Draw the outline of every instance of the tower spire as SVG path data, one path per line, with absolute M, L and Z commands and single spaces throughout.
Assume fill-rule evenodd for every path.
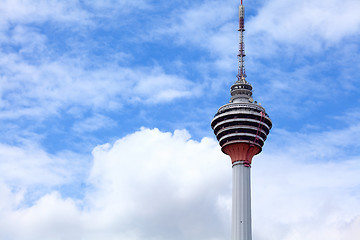
M 239 7 L 239 30 L 238 28 L 239 34 L 239 42 L 238 61 L 238 70 L 237 79 L 239 82 L 246 83 L 245 77 L 246 78 L 245 66 L 244 57 L 246 56 L 245 51 L 244 36 L 244 32 L 245 30 L 244 25 L 245 9 L 243 4 L 243 0 L 241 0 L 241 4 Z

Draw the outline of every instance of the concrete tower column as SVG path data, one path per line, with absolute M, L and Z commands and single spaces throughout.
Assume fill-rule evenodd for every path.
M 252 144 L 246 143 L 235 143 L 223 147 L 224 152 L 231 157 L 232 165 L 232 235 L 232 240 L 252 240 L 251 215 L 251 166 L 252 160 L 254 155 L 258 154 L 262 150 L 257 146 Z
M 251 184 L 250 167 L 243 164 L 243 162 L 235 162 L 232 167 L 232 223 L 232 240 L 252 240 L 251 217 Z

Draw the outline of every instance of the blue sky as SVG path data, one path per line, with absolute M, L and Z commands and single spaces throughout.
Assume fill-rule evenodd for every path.
M 236 79 L 237 63 L 237 0 L 154 1 L 148 0 L 71 1 L 19 0 L 2 0 L 0 7 L 0 132 L 0 238 L 9 240 L 54 239 L 122 239 L 126 240 L 149 239 L 230 239 L 231 175 L 230 159 L 221 153 L 209 124 L 219 107 L 230 100 L 229 88 Z M 261 155 L 255 157 L 252 172 L 254 240 L 291 239 L 353 239 L 360 234 L 360 143 L 357 138 L 360 133 L 360 81 L 360 2 L 356 0 L 310 0 L 306 1 L 284 0 L 245 1 L 246 11 L 246 30 L 245 35 L 247 80 L 254 86 L 254 99 L 263 104 L 273 121 L 273 127 Z

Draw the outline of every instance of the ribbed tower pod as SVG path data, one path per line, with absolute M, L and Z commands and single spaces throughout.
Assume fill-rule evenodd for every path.
M 261 152 L 262 148 L 272 126 L 272 123 L 268 115 L 263 107 L 256 103 L 253 103 L 252 94 L 252 87 L 245 79 L 243 82 L 237 81 L 235 83 L 231 88 L 231 99 L 229 103 L 220 107 L 211 123 L 211 126 L 218 140 L 223 152 L 231 157 L 233 163 L 241 161 L 250 166 L 253 156 Z
M 239 10 L 240 19 L 239 24 L 240 40 L 238 57 L 239 61 L 238 79 L 231 87 L 231 98 L 230 103 L 220 107 L 211 123 L 212 127 L 223 152 L 231 157 L 233 172 L 233 178 L 232 239 L 235 240 L 252 240 L 251 219 L 251 184 L 250 169 L 253 156 L 260 153 L 271 128 L 272 123 L 264 108 L 258 104 L 253 102 L 252 95 L 252 85 L 245 80 L 246 77 L 244 63 L 245 52 L 243 39 L 244 25 L 244 7 L 241 2 Z

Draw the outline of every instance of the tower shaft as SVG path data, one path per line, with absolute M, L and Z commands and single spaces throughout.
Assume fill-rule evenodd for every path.
M 250 177 L 251 169 L 251 164 L 253 156 L 259 152 L 260 148 L 252 144 L 244 143 L 236 143 L 224 147 L 224 152 L 230 156 L 232 161 L 232 231 L 232 240 L 252 240 L 251 215 L 251 175 Z
M 233 186 L 232 195 L 232 240 L 252 240 L 251 215 L 251 186 L 250 167 L 246 166 L 240 162 L 233 163 L 232 172 L 232 182 Z

